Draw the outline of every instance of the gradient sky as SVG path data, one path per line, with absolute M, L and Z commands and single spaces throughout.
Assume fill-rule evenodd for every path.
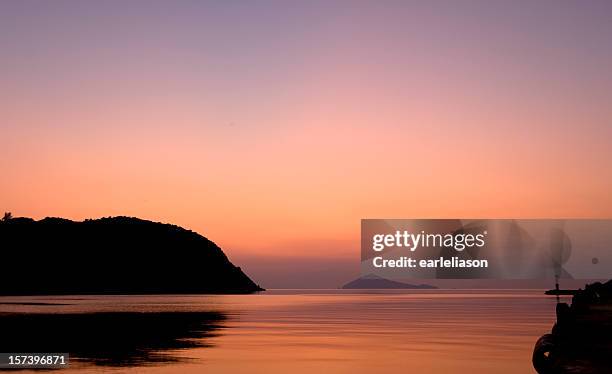
M 5 155 L 0 159 L 0 208 L 17 216 L 83 218 L 126 215 L 173 223 L 198 231 L 223 247 L 230 258 L 265 287 L 335 287 L 357 275 L 359 268 L 359 230 L 361 218 L 534 217 L 612 218 L 612 3 L 605 1 L 419 1 L 344 1 L 250 1 L 0 1 L 0 140 Z

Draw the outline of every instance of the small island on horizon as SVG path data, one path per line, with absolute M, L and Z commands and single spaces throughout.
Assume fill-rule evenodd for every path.
M 113 217 L 87 220 L 79 222 L 61 218 L 45 218 L 38 221 L 30 218 L 13 217 L 8 212 L 0 222 L 1 253 L 4 265 L 0 277 L 0 295 L 135 294 L 238 294 L 251 293 L 263 290 L 238 267 L 231 263 L 220 247 L 200 234 L 174 225 L 154 222 L 131 217 Z
M 340 288 L 345 289 L 437 289 L 438 287 L 426 284 L 417 284 L 419 285 L 405 283 L 391 280 L 377 276 L 373 274 L 368 274 L 345 284 Z

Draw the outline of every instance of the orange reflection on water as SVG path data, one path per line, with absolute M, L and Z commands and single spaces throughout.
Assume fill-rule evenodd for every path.
M 531 354 L 535 340 L 551 328 L 554 318 L 555 299 L 542 296 L 541 291 L 429 291 L 361 293 L 333 291 L 273 291 L 258 295 L 204 296 L 144 296 L 52 298 L 51 302 L 67 304 L 58 306 L 5 304 L 0 306 L 0 311 L 41 312 L 53 308 L 58 312 L 89 312 L 112 311 L 166 312 L 209 311 L 222 313 L 224 317 L 206 338 L 206 344 L 201 347 L 160 352 L 180 360 L 176 363 L 125 366 L 112 369 L 130 373 L 315 373 L 397 373 L 404 372 L 427 373 L 534 373 L 531 364 Z M 107 371 L 110 367 L 86 366 L 87 371 Z M 23 298 L 0 298 L 0 303 L 22 301 Z M 82 371 L 84 366 L 76 363 L 69 371 Z

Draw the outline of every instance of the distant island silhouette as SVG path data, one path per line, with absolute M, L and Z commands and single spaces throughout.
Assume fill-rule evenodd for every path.
M 416 285 L 399 282 L 380 277 L 372 274 L 358 278 L 342 286 L 342 289 L 436 289 L 437 287 L 431 285 L 423 284 Z
M 234 266 L 216 244 L 199 234 L 174 225 L 158 223 L 131 217 L 121 217 L 90 219 L 80 222 L 59 218 L 47 218 L 37 221 L 30 218 L 15 218 L 6 213 L 0 224 L 0 253 L 3 265 L 0 274 L 0 295 L 125 294 L 191 294 L 220 293 L 250 293 L 263 290 L 248 277 L 239 267 Z

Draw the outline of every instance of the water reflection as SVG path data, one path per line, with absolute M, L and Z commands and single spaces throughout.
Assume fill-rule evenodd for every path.
M 208 338 L 217 334 L 224 325 L 226 317 L 222 312 L 99 312 L 95 313 L 63 313 L 59 314 L 45 313 L 0 313 L 0 352 L 69 352 L 72 360 L 92 365 L 129 367 L 177 362 L 183 360 L 177 354 L 180 350 L 211 346 Z
M 20 350 L 30 352 L 37 350 L 68 351 L 72 353 L 71 366 L 61 373 L 103 373 L 111 371 L 124 374 L 211 373 L 320 373 L 393 374 L 407 371 L 426 374 L 464 373 L 477 374 L 502 374 L 533 373 L 531 358 L 533 344 L 541 334 L 550 329 L 556 299 L 543 297 L 541 290 L 486 290 L 470 291 L 440 290 L 355 292 L 342 290 L 292 291 L 282 290 L 256 295 L 172 295 L 114 296 L 0 297 L 0 330 L 0 352 Z M 8 314 L 19 314 L 21 319 L 7 318 Z M 126 318 L 108 317 L 115 314 Z

